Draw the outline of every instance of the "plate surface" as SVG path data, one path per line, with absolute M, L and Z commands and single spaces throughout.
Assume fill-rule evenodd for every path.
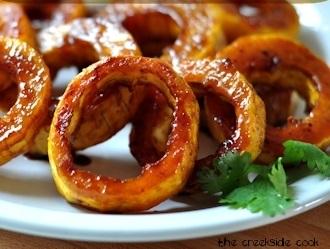
M 298 214 L 330 200 L 330 180 L 323 179 L 319 176 L 299 173 L 302 177 L 292 183 L 293 188 L 296 193 L 297 201 L 295 208 L 289 211 L 284 215 L 271 218 L 258 214 L 253 214 L 246 210 L 233 210 L 226 207 L 216 207 L 202 196 L 184 197 L 178 197 L 167 201 L 143 214 L 119 215 L 94 213 L 79 207 L 68 204 L 56 191 L 47 162 L 30 160 L 24 157 L 18 157 L 0 169 L 0 228 L 30 234 L 65 239 L 120 242 L 157 241 L 195 238 L 232 232 L 255 227 L 275 222 Z M 123 177 L 138 175 L 139 171 L 128 149 L 128 141 L 129 125 L 110 141 L 87 150 L 81 153 L 91 156 L 93 160 L 92 165 L 87 168 L 101 173 Z M 329 15 L 330 7 L 329 1 L 318 4 L 308 4 L 295 5 L 300 15 L 302 27 L 301 38 L 306 45 L 330 63 L 330 19 Z M 214 146 L 206 137 L 202 137 L 201 142 L 205 151 Z

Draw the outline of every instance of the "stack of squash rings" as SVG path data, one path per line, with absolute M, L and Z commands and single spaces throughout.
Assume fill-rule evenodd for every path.
M 60 1 L 46 4 L 40 4 L 0 2 L 0 109 L 4 113 L 0 118 L 0 160 L 1 166 L 21 154 L 48 155 L 54 181 L 59 192 L 69 202 L 102 212 L 136 212 L 149 209 L 189 187 L 189 182 L 194 181 L 194 172 L 202 167 L 212 167 L 212 160 L 230 151 L 249 152 L 254 160 L 261 162 L 269 162 L 283 153 L 282 142 L 291 139 L 300 140 L 325 148 L 330 144 L 330 131 L 327 127 L 330 120 L 330 71 L 328 65 L 297 41 L 299 30 L 299 19 L 293 7 L 287 1 L 227 1 L 223 3 L 185 4 L 107 4 L 98 9 L 77 0 L 69 4 Z M 131 122 L 130 151 L 142 168 L 139 176 L 123 180 L 97 174 L 75 166 L 73 153 L 108 140 L 127 124 Z M 71 80 L 62 96 L 53 96 L 52 83 L 61 68 L 75 65 L 81 72 Z M 199 129 L 206 129 L 218 144 L 217 150 L 205 158 L 197 160 Z M 297 93 L 305 99 L 308 112 L 304 118 L 293 118 L 290 108 L 293 93 Z

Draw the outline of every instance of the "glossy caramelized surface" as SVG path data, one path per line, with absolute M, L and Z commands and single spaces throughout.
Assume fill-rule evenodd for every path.
M 252 158 L 256 158 L 259 154 L 262 148 L 265 134 L 265 110 L 264 105 L 252 86 L 241 73 L 236 70 L 232 63 L 228 60 L 217 59 L 217 60 L 188 61 L 181 63 L 180 68 L 181 76 L 192 86 L 197 85 L 201 85 L 206 93 L 211 93 L 220 98 L 224 99 L 235 108 L 236 122 L 235 130 L 230 137 L 226 138 L 219 148 L 215 155 L 211 156 L 211 158 L 233 150 L 241 152 L 246 151 L 251 153 Z
M 221 100 L 220 105 L 215 105 L 216 110 L 223 108 L 220 114 L 226 114 L 226 116 L 219 117 L 225 124 L 221 126 L 211 127 L 215 129 L 210 131 L 220 133 L 224 136 L 222 140 L 218 140 L 220 144 L 218 150 L 212 155 L 200 160 L 197 165 L 209 166 L 214 158 L 232 150 L 242 152 L 251 152 L 252 158 L 256 158 L 260 153 L 262 148 L 265 135 L 265 110 L 264 105 L 252 86 L 235 68 L 230 61 L 222 60 L 199 60 L 197 61 L 184 61 L 180 64 L 179 73 L 188 83 L 192 89 L 198 89 L 198 94 L 202 96 L 212 96 Z M 135 158 L 140 162 L 153 162 L 164 153 L 164 146 L 166 142 L 166 137 L 169 132 L 169 120 L 171 111 L 167 103 L 162 96 L 149 94 L 144 111 L 138 112 L 137 118 L 133 122 L 133 131 L 130 138 L 131 151 Z M 156 103 L 152 105 L 147 104 L 151 98 Z M 212 105 L 208 105 L 209 111 L 212 115 Z M 208 119 L 212 116 L 208 114 Z
M 173 113 L 173 109 L 169 105 L 167 98 L 158 90 L 153 85 L 149 85 L 141 89 L 143 96 L 137 110 L 132 119 L 132 130 L 130 134 L 130 142 L 129 144 L 131 152 L 140 165 L 157 161 L 166 153 L 166 144 L 170 130 Z
M 40 45 L 40 50 L 44 57 L 45 61 L 52 71 L 54 72 L 63 67 L 74 65 L 81 67 L 91 64 L 106 56 L 129 55 L 140 55 L 140 51 L 131 35 L 124 29 L 117 24 L 113 24 L 104 19 L 98 18 L 85 18 L 75 20 L 69 23 L 50 27 L 41 31 L 38 36 L 38 38 Z
M 140 55 L 139 49 L 130 34 L 121 27 L 99 18 L 87 18 L 83 19 L 78 19 L 70 23 L 52 27 L 42 30 L 38 36 L 41 45 L 40 49 L 45 61 L 50 68 L 53 75 L 61 68 L 73 65 L 82 68 L 101 59 L 102 57 L 121 55 Z M 125 107 L 130 104 L 131 92 L 117 89 L 107 89 L 108 95 L 104 96 L 104 92 L 97 93 L 94 99 L 87 104 L 84 112 L 84 116 L 74 136 L 73 144 L 75 149 L 82 149 L 104 141 L 116 131 L 117 127 L 121 127 L 127 123 L 132 114 Z M 50 107 L 48 116 L 40 132 L 30 150 L 30 153 L 36 155 L 47 155 L 47 141 L 49 128 L 55 108 Z
M 5 71 L 0 73 L 0 96 L 1 94 L 0 103 L 0 112 L 6 113 L 14 104 L 17 98 L 18 92 L 18 88 L 17 84 L 14 83 L 12 77 L 9 76 Z
M 328 100 L 330 92 L 330 71 L 328 65 L 314 55 L 306 48 L 300 44 L 286 38 L 274 35 L 264 35 L 262 36 L 252 36 L 240 39 L 220 52 L 219 57 L 229 58 L 241 73 L 245 75 L 252 83 L 261 84 L 273 85 L 295 90 L 305 97 L 311 110 L 307 117 L 302 119 L 288 118 L 286 124 L 281 127 L 276 127 L 268 126 L 266 136 L 264 152 L 264 160 L 268 160 L 275 155 L 279 156 L 282 152 L 281 144 L 285 141 L 291 139 L 308 142 L 323 147 L 328 145 L 330 140 L 330 131 L 328 127 L 330 116 L 329 108 L 330 104 Z
M 35 33 L 29 20 L 21 6 L 18 4 L 0 1 L 0 35 L 13 38 L 16 38 L 26 42 L 33 47 L 37 49 L 38 47 L 37 45 Z M 6 104 L 5 100 L 11 100 L 16 98 L 15 88 L 11 87 L 13 85 L 12 80 L 6 71 L 7 70 L 0 70 L 0 78 L 1 84 L 0 89 L 2 97 L 2 100 L 0 100 L 1 109 L 6 109 L 7 107 L 11 107 L 12 102 Z
M 178 67 L 181 62 L 186 59 L 200 59 L 208 57 L 214 57 L 217 51 L 225 45 L 225 40 L 222 31 L 219 18 L 211 8 L 219 8 L 208 4 L 111 4 L 99 14 L 114 23 L 119 23 L 125 27 L 133 36 L 139 45 L 142 45 L 142 52 L 146 51 L 152 54 L 156 55 L 154 44 L 167 44 L 158 56 L 170 62 L 174 67 Z M 171 109 L 166 102 L 166 98 L 157 92 L 147 87 L 143 90 L 144 99 L 140 109 L 133 119 L 133 128 L 130 137 L 130 144 L 131 152 L 138 162 L 142 165 L 147 162 L 153 162 L 161 157 L 165 152 L 165 146 L 170 129 Z M 155 104 L 149 106 L 147 101 L 153 101 Z M 148 48 L 144 48 L 145 44 Z M 147 124 L 144 123 L 148 120 Z
M 292 100 L 293 90 L 289 88 L 283 88 L 265 83 L 267 81 L 267 77 L 260 77 L 260 83 L 255 84 L 253 86 L 257 93 L 262 99 L 265 105 L 267 125 L 278 127 L 286 123 L 287 119 L 290 115 L 292 109 Z M 236 120 L 235 112 L 230 104 L 221 98 L 214 95 L 206 94 L 204 97 L 204 111 L 205 109 L 204 117 L 206 125 L 213 138 L 218 142 L 222 142 L 232 134 L 235 128 L 235 118 Z
M 7 36 L 12 38 L 16 38 L 26 42 L 33 47 L 37 49 L 37 44 L 36 40 L 35 33 L 29 20 L 24 11 L 20 5 L 14 3 L 4 2 L 0 1 L 0 35 Z
M 85 6 L 77 2 L 66 4 L 60 1 L 43 6 L 24 4 L 24 8 L 34 20 L 41 52 L 54 77 L 61 68 L 74 65 L 80 69 L 86 67 L 69 85 L 64 95 L 58 100 L 50 101 L 50 83 L 48 70 L 39 55 L 25 43 L 5 38 L 0 39 L 0 91 L 5 96 L 0 102 L 0 108 L 10 109 L 0 120 L 0 163 L 4 163 L 19 154 L 26 153 L 29 146 L 30 153 L 49 154 L 52 173 L 59 192 L 70 202 L 104 212 L 136 212 L 148 209 L 171 197 L 183 189 L 189 178 L 194 182 L 194 170 L 202 166 L 212 166 L 213 159 L 230 151 L 249 152 L 254 160 L 269 161 L 282 153 L 282 142 L 289 139 L 306 141 L 322 147 L 330 144 L 330 133 L 326 128 L 330 117 L 328 100 L 330 74 L 328 66 L 310 53 L 307 49 L 287 38 L 271 35 L 251 36 L 239 39 L 223 49 L 226 42 L 253 33 L 278 33 L 295 38 L 298 31 L 298 17 L 292 6 L 285 1 L 239 1 L 217 4 L 110 4 L 95 18 L 78 18 L 86 15 Z M 123 180 L 96 174 L 76 167 L 72 152 L 106 141 L 131 121 L 130 150 L 142 168 L 141 174 L 134 178 Z M 0 33 L 28 41 L 32 47 L 36 45 L 34 31 L 19 5 L 0 2 Z M 210 132 L 220 145 L 217 151 L 204 159 L 196 161 L 199 120 L 199 108 L 196 96 L 204 106 L 205 119 Z M 288 118 L 291 93 L 295 90 L 306 100 L 310 114 L 304 119 Z M 145 52 L 160 59 L 140 57 Z M 266 102 L 267 118 L 264 104 L 258 93 Z M 273 95 L 274 86 L 279 87 Z M 10 86 L 12 82 L 17 82 L 15 86 Z
M 224 31 L 228 40 L 232 41 L 241 36 L 259 33 L 279 33 L 287 35 L 294 38 L 297 37 L 299 29 L 299 18 L 293 6 L 286 0 L 273 1 L 269 0 L 232 0 L 226 1 L 220 4 L 222 10 L 219 14 Z
M 167 65 L 156 59 L 125 56 L 127 57 L 114 57 L 102 60 L 87 68 L 74 79 L 68 87 L 56 110 L 49 137 L 49 155 L 53 176 L 58 189 L 68 201 L 86 206 L 100 211 L 133 212 L 147 209 L 159 203 L 172 196 L 182 189 L 192 171 L 197 151 L 197 139 L 199 112 L 198 106 L 193 93 L 187 84 Z M 171 131 L 167 143 L 165 155 L 158 161 L 144 166 L 141 175 L 133 179 L 121 180 L 95 174 L 75 167 L 71 153 L 71 135 L 75 130 L 81 119 L 81 109 L 97 91 L 105 86 L 123 84 L 133 88 L 142 83 L 154 85 L 166 96 L 171 107 L 174 111 L 171 126 Z
M 294 7 L 286 0 L 275 1 L 267 0 L 238 0 L 232 1 L 228 0 L 219 4 L 220 10 L 218 14 L 221 18 L 221 24 L 228 41 L 231 42 L 240 37 L 253 34 L 271 33 L 285 35 L 294 39 L 298 38 L 299 30 L 299 18 Z M 267 117 L 267 121 L 272 124 L 277 125 L 282 124 L 289 114 L 290 110 L 290 101 L 292 94 L 292 90 L 288 89 L 277 89 L 277 91 L 269 91 L 264 87 L 255 87 L 259 95 L 262 95 L 263 99 L 266 104 Z M 219 124 L 209 121 L 208 124 L 214 137 L 218 140 L 223 136 L 218 131 L 223 128 L 218 129 L 216 128 Z M 214 100 L 208 100 L 208 105 L 212 104 L 209 102 L 216 102 Z
M 205 94 L 203 102 L 205 122 L 208 129 L 212 136 L 217 142 L 222 143 L 234 133 L 236 126 L 236 116 L 234 107 L 227 101 L 221 96 L 217 96 L 217 95 L 213 93 Z
M 81 0 L 62 1 L 58 0 L 48 1 L 39 0 L 31 2 L 32 1 L 24 1 L 20 1 L 20 2 L 28 16 L 32 21 L 33 25 L 36 30 L 41 30 L 50 26 L 54 26 L 59 25 L 70 22 L 78 18 L 84 17 L 87 15 L 87 11 L 86 7 Z
M 51 92 L 51 83 L 48 69 L 41 57 L 35 50 L 26 43 L 16 39 L 0 37 L 0 68 L 8 73 L 18 87 L 18 96 L 15 103 L 5 115 L 0 118 L 0 164 L 4 163 L 20 154 L 25 153 L 42 123 L 47 113 Z
M 113 22 L 121 23 L 128 29 L 139 42 L 143 43 L 154 40 L 157 42 L 165 40 L 172 42 L 174 44 L 168 46 L 163 50 L 162 57 L 168 60 L 174 65 L 178 65 L 180 61 L 189 58 L 193 58 L 200 59 L 214 56 L 217 51 L 225 45 L 225 39 L 221 28 L 219 16 L 210 11 L 211 6 L 207 4 L 111 4 L 100 14 Z M 157 25 L 155 25 L 155 20 L 157 20 Z M 217 8 L 215 5 L 213 8 Z
M 137 102 L 138 100 L 131 90 L 126 87 L 112 87 L 105 89 L 101 89 L 82 109 L 82 117 L 75 131 L 71 137 L 73 150 L 75 151 L 84 149 L 103 142 L 115 134 L 119 130 L 125 126 L 135 112 L 135 108 L 133 108 L 138 106 Z M 41 158 L 48 155 L 48 141 L 50 126 L 51 125 L 55 110 L 61 97 L 53 97 L 44 122 L 29 149 L 28 154 L 30 158 Z

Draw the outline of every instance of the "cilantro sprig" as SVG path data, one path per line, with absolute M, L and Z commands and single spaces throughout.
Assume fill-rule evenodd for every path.
M 324 152 L 314 145 L 298 141 L 289 140 L 284 143 L 284 150 L 283 163 L 285 164 L 298 165 L 303 163 L 312 171 L 320 174 L 326 177 L 330 177 L 330 157 Z
M 230 152 L 223 156 L 214 160 L 212 168 L 204 168 L 198 173 L 198 178 L 203 190 L 210 194 L 215 194 L 220 195 L 219 203 L 228 205 L 233 208 L 246 208 L 253 212 L 262 212 L 267 215 L 272 216 L 283 213 L 294 205 L 294 197 L 292 189 L 287 185 L 287 177 L 283 165 L 305 165 L 312 171 L 320 174 L 326 177 L 330 177 L 330 157 L 324 152 L 314 145 L 298 141 L 289 140 L 284 143 L 284 155 L 270 165 L 259 165 L 253 164 L 250 153 L 240 154 L 236 152 Z M 249 179 L 251 175 L 254 175 L 254 180 Z

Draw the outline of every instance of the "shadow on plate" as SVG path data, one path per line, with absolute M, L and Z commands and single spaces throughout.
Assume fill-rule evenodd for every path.
M 26 196 L 39 197 L 48 197 L 46 198 L 58 196 L 58 194 L 51 178 L 44 179 L 38 178 L 32 178 L 30 177 L 24 178 L 12 176 L 0 175 L 0 192 L 4 193 L 8 193 L 12 195 Z

